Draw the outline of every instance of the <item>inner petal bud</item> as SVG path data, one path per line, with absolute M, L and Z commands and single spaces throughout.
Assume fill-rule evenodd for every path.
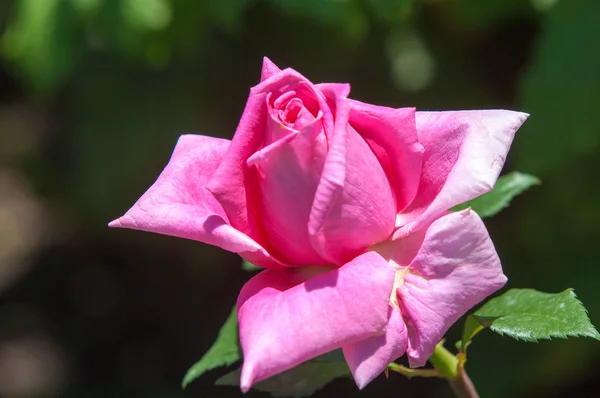
M 293 98 L 286 104 L 285 108 L 279 111 L 279 115 L 282 122 L 289 125 L 293 126 L 296 122 L 300 113 L 301 113 L 303 106 L 302 101 L 298 98 Z

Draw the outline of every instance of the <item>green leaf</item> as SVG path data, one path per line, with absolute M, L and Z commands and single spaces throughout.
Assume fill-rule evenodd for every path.
M 465 321 L 465 324 L 463 328 L 462 340 L 457 345 L 457 347 L 460 351 L 465 352 L 474 336 L 478 333 L 484 328 L 480 322 L 472 315 L 469 315 Z
M 301 364 L 294 368 L 274 376 L 268 379 L 254 385 L 253 388 L 257 390 L 270 393 L 273 397 L 308 397 L 334 379 L 350 375 L 350 371 L 346 363 L 336 361 L 332 362 L 322 361 L 316 359 Z M 239 386 L 241 370 L 239 369 L 220 377 L 216 382 L 216 385 Z
M 311 362 L 323 362 L 327 363 L 334 362 L 338 362 L 345 363 L 345 359 L 343 353 L 341 349 L 336 349 L 338 350 L 334 350 L 322 355 L 311 360 Z
M 251 263 L 244 259 L 242 265 L 242 269 L 249 272 L 253 272 L 261 270 L 262 268 L 255 265 Z
M 182 382 L 183 389 L 190 383 L 207 371 L 211 370 L 218 367 L 230 365 L 239 360 L 241 356 L 238 335 L 238 324 L 235 306 L 225 323 L 222 327 L 216 340 L 211 347 L 202 358 L 189 369 Z
M 532 186 L 540 183 L 540 180 L 534 176 L 518 172 L 512 172 L 499 178 L 493 190 L 474 199 L 454 207 L 452 210 L 457 211 L 470 207 L 482 217 L 490 217 L 496 214 L 509 205 L 510 201 L 516 196 L 520 194 Z
M 544 293 L 531 289 L 512 289 L 502 295 L 490 300 L 473 315 L 479 323 L 497 333 L 525 341 L 535 342 L 541 339 L 576 337 L 589 337 L 600 340 L 600 335 L 587 317 L 587 312 L 571 288 L 556 294 Z

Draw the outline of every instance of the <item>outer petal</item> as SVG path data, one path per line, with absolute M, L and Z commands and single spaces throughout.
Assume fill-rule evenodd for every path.
M 418 189 L 424 149 L 418 141 L 414 108 L 400 108 L 396 109 L 372 105 L 349 99 L 351 108 L 349 118 L 349 123 L 368 144 L 381 164 L 389 179 L 396 196 L 398 211 L 402 210 L 412 202 Z M 338 83 L 322 83 L 315 86 L 325 94 L 329 103 L 335 104 L 335 99 L 340 97 L 340 92 L 347 85 Z
M 267 270 L 260 273 L 245 285 L 238 299 L 238 313 L 240 328 L 240 339 L 244 357 L 241 379 L 242 390 L 246 391 L 255 383 L 298 365 L 307 360 L 330 351 L 385 332 L 388 316 L 389 299 L 394 277 L 394 269 L 375 252 L 367 252 L 342 267 L 310 278 L 305 269 L 291 270 Z M 323 267 L 315 267 L 319 272 Z
M 396 109 L 377 106 L 351 100 L 350 124 L 367 142 L 386 172 L 396 195 L 398 211 L 401 211 L 409 205 L 415 197 L 419 184 L 424 148 L 418 141 L 414 108 L 404 108 Z
M 466 311 L 503 286 L 506 282 L 499 259 L 483 223 L 476 213 L 468 209 L 461 212 L 449 214 L 433 222 L 426 231 L 423 243 L 419 252 L 410 264 L 410 273 L 405 276 L 404 283 L 398 290 L 402 312 L 407 323 L 409 340 L 407 352 L 411 366 L 423 366 L 449 327 L 461 317 Z
M 346 360 L 352 372 L 355 381 L 358 387 L 362 389 L 385 370 L 389 364 L 404 354 L 407 348 L 407 331 L 406 326 L 400 312 L 396 309 L 389 307 L 389 319 L 386 334 L 369 338 L 352 345 L 343 346 L 343 352 Z
M 261 82 L 276 74 L 277 73 L 281 72 L 281 69 L 274 64 L 269 58 L 265 57 L 264 56 L 263 61 L 261 73 Z
M 258 194 L 254 182 L 256 171 L 247 167 L 246 162 L 251 155 L 258 150 L 262 142 L 267 116 L 267 110 L 265 104 L 266 94 L 257 92 L 252 89 L 239 124 L 230 145 L 207 185 L 207 188 L 219 202 L 233 227 L 260 242 L 262 234 L 258 222 L 259 217 L 256 213 L 255 202 Z
M 415 199 L 406 210 L 399 215 L 396 226 L 403 227 L 395 234 L 395 238 L 408 234 L 414 230 L 425 227 L 432 221 L 454 206 L 476 197 L 490 190 L 493 186 L 502 168 L 515 133 L 529 115 L 523 113 L 501 110 L 482 110 L 478 111 L 435 112 L 416 112 L 416 118 L 419 140 L 425 148 L 423 168 L 419 188 Z
M 219 165 L 230 141 L 211 137 L 196 135 L 184 135 L 179 140 L 168 164 L 152 186 L 124 216 L 110 223 L 111 227 L 130 228 L 195 240 L 218 246 L 229 251 L 236 252 L 252 259 L 264 267 L 282 267 L 260 245 L 243 233 L 231 226 L 221 206 L 204 187 L 215 168 Z
M 370 246 L 387 239 L 393 231 L 396 212 L 396 205 L 391 186 L 381 165 L 366 143 L 348 123 L 350 104 L 346 98 L 340 97 L 337 101 L 335 127 L 319 185 L 317 189 L 309 220 L 308 228 L 313 246 L 323 257 L 338 265 L 344 263 Z

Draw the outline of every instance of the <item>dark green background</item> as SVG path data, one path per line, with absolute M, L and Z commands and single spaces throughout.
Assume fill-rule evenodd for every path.
M 183 392 L 178 386 L 186 370 L 211 344 L 249 274 L 241 270 L 238 256 L 203 244 L 133 231 L 108 229 L 106 224 L 129 208 L 164 168 L 179 134 L 193 132 L 231 138 L 251 87 L 258 82 L 262 57 L 266 55 L 282 67 L 291 66 L 315 82 L 330 81 L 351 82 L 353 98 L 382 105 L 440 109 L 509 108 L 532 114 L 517 136 L 505 169 L 537 174 L 544 183 L 516 199 L 510 207 L 487 223 L 509 278 L 508 287 L 530 287 L 554 293 L 572 286 L 587 306 L 593 323 L 600 324 L 600 249 L 600 184 L 600 2 L 596 0 L 261 0 L 1 0 L 0 5 L 1 43 L 0 64 L 0 397 L 241 397 L 237 389 L 211 385 L 225 370 L 211 371 Z M 582 340 L 521 343 L 486 332 L 478 336 L 470 351 L 469 371 L 483 397 L 589 397 L 598 395 L 599 342 Z M 315 396 L 443 397 L 450 393 L 443 381 L 409 380 L 393 374 L 387 382 L 382 376 L 360 394 L 349 380 L 337 380 Z M 458 327 L 449 336 L 458 337 Z

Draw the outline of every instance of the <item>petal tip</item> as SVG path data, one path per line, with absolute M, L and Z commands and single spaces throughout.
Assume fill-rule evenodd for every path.
M 359 390 L 363 390 L 366 386 L 369 383 L 360 382 L 356 380 L 355 379 L 355 383 L 357 387 Z
M 506 275 L 502 273 L 501 273 L 498 279 L 498 286 L 497 290 L 498 290 L 505 286 L 508 281 L 508 279 Z
M 254 379 L 252 371 L 248 369 L 248 367 L 245 363 L 243 366 L 241 375 L 240 380 L 240 388 L 243 393 L 247 393 L 251 388 L 254 383 Z
M 530 114 L 529 113 L 521 112 L 515 112 L 518 120 L 519 125 L 522 125 L 530 116 Z
M 266 56 L 262 58 L 264 59 L 263 60 L 261 72 L 261 82 L 267 79 L 271 76 L 281 71 L 281 69 L 267 57 Z
M 246 385 L 242 384 L 241 383 L 240 388 L 242 392 L 243 393 L 247 393 L 251 388 L 251 386 L 250 385 Z
M 122 227 L 121 220 L 121 218 L 118 218 L 108 223 L 108 226 L 112 228 L 118 228 Z
M 407 355 L 408 359 L 409 366 L 412 370 L 412 368 L 416 368 L 423 367 L 427 363 L 427 359 L 423 359 L 423 356 L 415 357 L 409 354 Z
M 516 126 L 515 130 L 517 129 L 529 118 L 530 114 L 524 112 L 508 110 L 509 111 L 502 111 L 498 113 L 501 117 L 505 118 L 506 121 L 510 123 L 512 121 Z
M 368 378 L 363 376 L 359 376 L 355 375 L 354 378 L 355 383 L 357 387 L 359 390 L 363 390 L 374 378 Z
M 108 223 L 109 228 L 131 228 L 135 229 L 137 225 L 137 224 L 134 219 L 130 216 L 129 212 L 124 215 Z
M 341 83 L 340 86 L 339 97 L 343 98 L 346 100 L 347 100 L 351 90 L 351 86 L 350 83 Z

